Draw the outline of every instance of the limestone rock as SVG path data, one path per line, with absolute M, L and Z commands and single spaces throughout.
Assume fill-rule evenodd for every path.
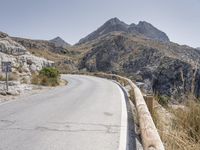
M 10 61 L 12 66 L 12 73 L 9 73 L 9 76 L 12 75 L 12 78 L 9 78 L 14 81 L 9 81 L 9 91 L 5 93 L 6 88 L 5 85 L 5 81 L 0 81 L 0 94 L 5 95 L 5 94 L 12 95 L 17 95 L 24 92 L 24 90 L 30 89 L 28 85 L 21 83 L 30 83 L 31 77 L 31 73 L 33 72 L 37 72 L 43 68 L 43 67 L 52 66 L 54 62 L 43 58 L 37 57 L 31 54 L 27 51 L 25 47 L 22 46 L 14 41 L 9 37 L 3 37 L 5 38 L 0 38 L 0 62 L 5 61 Z M 1 64 L 0 65 L 0 75 L 5 78 L 5 73 L 2 73 Z
M 21 55 L 26 53 L 27 51 L 24 47 L 10 39 L 11 38 L 8 37 L 4 38 L 0 38 L 0 52 L 13 55 Z

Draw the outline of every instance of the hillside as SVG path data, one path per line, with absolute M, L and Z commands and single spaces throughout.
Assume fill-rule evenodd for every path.
M 98 71 L 121 74 L 130 77 L 136 81 L 145 83 L 145 87 L 146 92 L 152 92 L 171 97 L 172 102 L 176 102 L 179 98 L 180 101 L 184 100 L 186 93 L 194 92 L 196 96 L 199 96 L 199 84 L 198 86 L 199 78 L 199 62 L 200 52 L 195 49 L 185 46 L 181 46 L 177 44 L 173 43 L 163 43 L 158 41 L 150 40 L 124 33 L 116 32 L 114 33 L 110 33 L 94 42 L 92 48 L 84 54 L 84 56 L 80 63 L 79 69 L 86 69 L 93 72 Z
M 61 46 L 59 41 L 59 44 L 57 43 L 59 39 L 57 38 L 53 40 L 55 42 L 52 42 L 52 40 L 48 41 L 49 40 L 35 40 L 22 38 L 16 37 L 10 37 L 11 39 L 25 47 L 28 51 L 35 55 L 39 57 L 43 57 L 50 60 L 55 62 L 55 64 L 60 70 L 67 70 L 67 72 L 71 72 L 72 70 L 76 70 L 76 68 L 77 68 L 75 63 L 77 63 L 76 60 L 76 56 L 78 52 L 72 50 L 70 46 Z M 66 71 L 62 71 L 64 72 Z

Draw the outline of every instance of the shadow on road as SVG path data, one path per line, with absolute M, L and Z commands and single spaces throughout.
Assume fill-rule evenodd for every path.
M 127 134 L 128 132 L 127 137 L 127 150 L 141 150 L 143 149 L 140 143 L 141 139 L 140 138 L 136 133 L 135 131 L 136 127 L 135 129 L 135 124 L 134 122 L 132 110 L 131 106 L 127 93 L 123 87 L 120 86 L 122 85 L 119 85 L 122 90 L 123 91 L 126 102 L 127 111 L 128 115 L 127 113 L 128 117 L 128 125 L 127 130 L 128 130 Z

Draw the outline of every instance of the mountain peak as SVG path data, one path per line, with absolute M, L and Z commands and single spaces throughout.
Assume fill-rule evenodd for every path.
M 120 25 L 125 27 L 128 28 L 128 25 L 116 17 L 110 19 L 103 25 L 108 25 L 108 24 L 112 26 Z
M 106 22 L 108 22 L 112 24 L 118 24 L 122 22 L 116 17 L 115 17 L 110 19 Z
M 68 47 L 71 45 L 69 44 L 62 39 L 61 37 L 57 36 L 57 37 L 49 41 L 52 43 L 54 43 L 56 47 Z
M 55 38 L 51 40 L 60 40 L 64 41 L 61 37 L 58 36 Z
M 151 24 L 145 21 L 139 21 L 138 25 L 148 25 L 153 26 Z
M 151 24 L 145 21 L 140 21 L 136 26 L 137 29 L 139 33 L 151 39 L 152 39 L 160 41 L 165 42 L 167 41 L 168 43 L 169 39 L 168 36 L 163 32 L 155 27 Z
M 96 39 L 101 36 L 107 34 L 111 32 L 117 32 L 115 31 L 129 33 L 135 35 L 142 35 L 142 36 L 150 39 L 164 42 L 168 42 L 169 40 L 168 36 L 163 32 L 158 29 L 149 23 L 145 21 L 140 21 L 137 25 L 133 23 L 129 25 L 125 23 L 116 17 L 114 18 L 112 18 L 107 21 L 99 28 L 95 31 L 90 34 L 84 38 L 81 39 L 78 44 L 84 43 Z
M 114 17 L 116 18 L 112 18 L 107 21 L 100 27 L 95 31 L 90 34 L 84 38 L 81 39 L 78 44 L 84 43 L 98 38 L 99 37 L 108 33 L 116 31 L 121 31 L 128 32 L 128 27 L 130 26 L 125 23 L 121 21 L 118 18 Z

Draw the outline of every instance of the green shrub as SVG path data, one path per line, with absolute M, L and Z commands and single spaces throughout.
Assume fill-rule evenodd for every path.
M 166 107 L 164 108 L 168 107 L 169 99 L 171 99 L 167 96 L 162 95 L 158 95 L 155 97 L 158 102 L 161 106 Z
M 58 78 L 60 75 L 59 71 L 55 68 L 51 67 L 46 67 L 42 69 L 39 73 L 40 75 L 45 76 L 49 78 Z
M 37 84 L 47 86 L 54 86 L 59 85 L 60 74 L 58 70 L 56 68 L 50 67 L 46 67 L 44 68 L 40 71 L 38 75 L 34 74 L 32 76 L 32 84 Z

